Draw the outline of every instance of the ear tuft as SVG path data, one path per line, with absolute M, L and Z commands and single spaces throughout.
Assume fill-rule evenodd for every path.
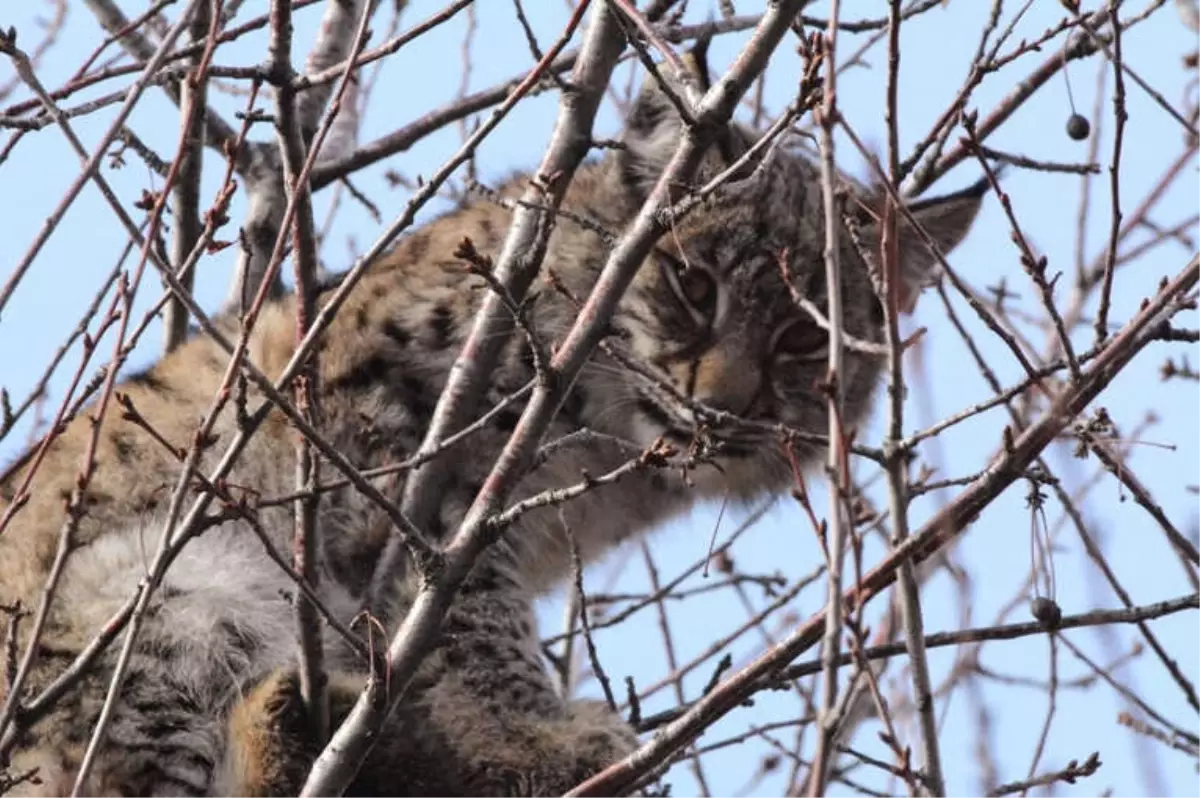
M 708 62 L 708 53 L 713 37 L 710 32 L 695 40 L 693 46 L 684 54 L 683 61 L 693 75 L 699 80 L 701 92 L 707 92 L 711 87 L 711 75 Z
M 967 188 L 945 196 L 913 202 L 908 205 L 909 212 L 931 240 L 940 254 L 944 257 L 960 244 L 972 227 L 990 183 L 984 178 Z M 906 313 L 912 313 L 921 290 L 935 284 L 940 275 L 939 259 L 929 248 L 924 239 L 903 214 L 897 219 L 898 243 L 897 248 L 900 272 L 900 309 Z M 878 254 L 880 233 L 878 222 L 869 226 L 869 241 L 872 246 L 872 255 Z
M 683 128 L 683 123 L 676 110 L 653 76 L 648 76 L 630 110 L 621 140 L 625 149 L 615 151 L 614 155 L 626 182 L 644 192 L 648 191 L 664 168 L 678 145 Z
M 684 128 L 678 103 L 688 103 L 689 88 L 693 97 L 707 92 L 711 85 L 708 63 L 708 52 L 711 36 L 698 40 L 682 57 L 683 74 L 677 74 L 677 69 L 666 62 L 657 67 L 658 75 L 647 74 L 627 116 L 621 140 L 625 147 L 610 156 L 616 161 L 623 182 L 644 198 L 655 183 L 678 147 Z M 724 137 L 717 137 L 725 151 Z

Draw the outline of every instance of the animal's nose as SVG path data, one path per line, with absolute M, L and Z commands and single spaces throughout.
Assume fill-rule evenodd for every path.
M 762 371 L 756 359 L 737 347 L 724 343 L 715 346 L 704 353 L 695 361 L 692 393 L 694 398 L 708 405 L 737 414 L 744 414 L 751 406 L 760 392 Z

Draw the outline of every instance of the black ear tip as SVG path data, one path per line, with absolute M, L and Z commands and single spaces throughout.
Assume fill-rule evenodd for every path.
M 702 91 L 707 92 L 711 85 L 708 55 L 713 36 L 712 32 L 708 31 L 694 41 L 693 46 L 687 51 L 685 59 L 698 78 Z
M 949 197 L 959 197 L 964 199 L 971 198 L 981 198 L 990 190 L 992 183 L 991 179 L 987 175 L 983 175 L 968 187 L 957 192 L 952 193 Z M 992 173 L 998 181 L 1004 171 L 1004 165 L 1000 164 L 992 168 Z
M 967 191 L 972 192 L 977 196 L 982 197 L 990 188 L 992 180 L 985 174 L 969 187 Z M 991 170 L 991 173 L 997 183 L 1001 181 L 1007 173 L 1009 169 L 1009 164 L 1004 162 L 995 161 L 991 161 L 989 165 Z
M 952 204 L 966 200 L 981 201 L 986 194 L 991 190 L 992 180 L 985 174 L 969 186 L 949 194 L 920 199 L 909 204 L 910 210 L 914 212 L 934 206 Z M 1006 169 L 1006 164 L 997 164 L 992 171 L 998 181 Z
M 991 188 L 992 180 L 989 176 L 985 174 L 969 187 L 958 194 L 965 196 L 973 196 L 981 198 Z M 990 160 L 989 165 L 992 176 L 997 184 L 1004 179 L 1009 170 L 1010 164 L 1003 162 L 994 160 Z
M 713 32 L 707 31 L 695 40 L 692 47 L 688 50 L 688 54 L 692 59 L 695 66 L 702 76 L 706 78 L 708 71 L 708 55 L 711 44 L 713 40 Z

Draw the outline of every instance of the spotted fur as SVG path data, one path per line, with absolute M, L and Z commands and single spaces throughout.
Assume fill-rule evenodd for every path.
M 673 393 L 756 420 L 822 433 L 827 417 L 816 383 L 824 374 L 824 333 L 794 303 L 785 280 L 820 307 L 825 300 L 818 170 L 807 160 L 778 148 L 744 177 L 698 207 L 660 239 L 619 307 L 609 343 L 660 376 L 657 383 L 598 353 L 573 387 L 546 440 L 586 428 L 603 434 L 564 444 L 521 481 L 517 498 L 606 472 L 661 437 L 685 448 L 697 434 L 694 419 Z M 351 792 L 362 794 L 546 794 L 563 790 L 629 751 L 635 738 L 621 720 L 593 704 L 561 701 L 541 663 L 531 603 L 569 572 L 568 526 L 588 562 L 709 497 L 743 499 L 784 491 L 793 476 L 779 440 L 766 432 L 730 427 L 711 430 L 722 443 L 712 464 L 683 477 L 675 470 L 644 471 L 564 505 L 530 512 L 482 557 L 452 608 L 409 700 L 394 715 Z M 295 674 L 291 584 L 243 522 L 233 518 L 208 529 L 186 547 L 155 593 L 88 788 L 93 794 L 295 794 L 319 745 L 308 737 Z M 509 210 L 494 198 L 476 200 L 407 235 L 357 286 L 323 339 L 319 359 L 323 434 L 361 469 L 397 461 L 416 451 L 485 287 L 454 255 L 465 236 L 482 254 L 497 254 L 510 222 Z M 180 466 L 143 431 L 110 409 L 100 428 L 96 469 L 26 691 L 26 702 L 58 676 L 136 589 L 156 548 Z M 609 243 L 631 221 L 679 140 L 682 123 L 660 89 L 649 82 L 629 114 L 622 148 L 580 169 L 564 206 L 589 224 L 559 219 L 545 261 L 571 295 L 586 296 L 608 257 Z M 18 514 L 0 538 L 0 600 L 34 606 L 55 556 L 65 508 L 92 431 L 86 415 L 71 423 L 50 449 Z M 199 335 L 118 388 L 168 442 L 186 448 L 219 387 L 228 358 L 213 340 Z M 326 493 L 319 509 L 322 599 L 346 620 L 355 615 L 391 527 L 376 505 L 349 489 Z M 100 709 L 117 648 L 112 646 L 89 675 L 35 724 L 21 726 L 11 768 L 38 767 L 43 793 L 69 790 Z M 517 421 L 520 403 L 446 455 L 450 465 L 437 510 L 424 531 L 434 541 L 453 533 Z M 294 434 L 278 412 L 267 419 L 227 482 L 269 498 L 292 491 Z M 842 234 L 846 330 L 859 340 L 881 341 L 881 314 L 861 252 Z M 294 349 L 294 301 L 287 298 L 265 309 L 248 353 L 267 375 L 277 375 Z M 922 206 L 918 215 L 943 252 L 958 244 L 976 214 L 976 191 Z M 881 367 L 878 359 L 851 351 L 843 375 L 848 425 L 864 418 Z M 493 404 L 531 380 L 534 358 L 520 335 L 507 342 L 486 399 Z M 329 634 L 334 720 L 343 717 L 361 681 L 363 664 Z M 565 293 L 540 285 L 532 316 L 538 334 L 557 341 L 578 315 Z M 708 156 L 700 180 L 746 150 L 750 136 L 731 127 Z M 927 279 L 934 258 L 909 233 L 900 237 L 905 273 Z M 286 551 L 293 522 L 287 507 L 261 510 L 259 519 L 276 546 Z M 206 471 L 237 432 L 236 403 L 229 403 L 203 460 Z M 413 593 L 412 576 L 401 576 L 388 622 L 395 624 Z M 25 473 L 19 468 L 0 485 L 0 509 L 6 511 Z M 865 215 L 858 237 L 866 252 L 878 251 L 876 228 Z M 404 479 L 379 482 L 388 497 L 400 500 Z M 528 178 L 517 176 L 499 194 L 515 197 Z

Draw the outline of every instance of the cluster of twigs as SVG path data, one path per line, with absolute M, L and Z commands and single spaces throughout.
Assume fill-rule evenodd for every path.
M 229 517 L 250 522 L 273 560 L 296 581 L 297 656 L 315 734 L 331 741 L 312 769 L 305 794 L 337 794 L 351 781 L 388 709 L 401 700 L 463 578 L 497 533 L 531 508 L 563 503 L 640 468 L 702 468 L 709 458 L 702 434 L 691 451 L 631 452 L 628 464 L 565 489 L 509 504 L 514 485 L 554 447 L 587 442 L 542 440 L 566 390 L 604 336 L 614 309 L 654 241 L 766 147 L 791 146 L 787 132 L 814 133 L 829 234 L 840 227 L 839 164 L 863 161 L 890 237 L 910 214 L 906 204 L 960 164 L 973 161 L 986 176 L 1013 268 L 987 286 L 963 261 L 941 262 L 944 278 L 926 302 L 991 393 L 932 422 L 914 424 L 907 393 L 938 394 L 945 364 L 930 364 L 928 336 L 905 334 L 894 245 L 882 250 L 888 388 L 879 442 L 843 427 L 839 380 L 844 351 L 863 344 L 843 335 L 840 292 L 829 292 L 828 434 L 771 427 L 781 445 L 826 444 L 827 507 L 810 498 L 819 481 L 797 470 L 789 526 L 812 530 L 809 567 L 770 575 L 743 568 L 744 535 L 762 523 L 763 507 L 726 533 L 719 512 L 711 548 L 692 564 L 666 563 L 653 542 L 640 545 L 650 588 L 632 593 L 629 558 L 617 562 L 613 586 L 598 594 L 579 572 L 566 594 L 566 629 L 544 643 L 568 693 L 590 688 L 590 676 L 645 735 L 639 751 L 575 788 L 573 795 L 620 794 L 688 776 L 704 795 L 714 790 L 705 762 L 737 745 L 743 752 L 738 787 L 821 794 L 832 786 L 935 794 L 979 788 L 1001 795 L 1103 775 L 1103 759 L 1082 739 L 1076 758 L 1052 763 L 1046 752 L 1061 691 L 1086 690 L 1118 696 L 1121 726 L 1176 771 L 1198 759 L 1196 676 L 1178 662 L 1196 638 L 1162 637 L 1150 621 L 1198 608 L 1196 525 L 1184 530 L 1161 493 L 1196 485 L 1194 457 L 1173 487 L 1138 474 L 1130 456 L 1150 431 L 1195 454 L 1165 426 L 1114 418 L 1093 402 L 1128 370 L 1168 347 L 1163 389 L 1195 394 L 1196 372 L 1183 347 L 1196 342 L 1197 214 L 1175 219 L 1161 209 L 1196 170 L 1196 54 L 1178 53 L 1191 92 L 1174 99 L 1127 59 L 1126 37 L 1175 13 L 1167 3 L 1061 3 L 1061 16 L 1041 33 L 1017 37 L 1031 4 L 990 3 L 968 73 L 922 139 L 900 146 L 902 31 L 939 24 L 943 0 L 890 0 L 880 18 L 851 19 L 835 0 L 817 17 L 803 0 L 779 0 L 753 10 L 722 1 L 719 16 L 696 22 L 679 1 L 568 0 L 564 25 L 546 39 L 531 5 L 511 3 L 532 68 L 472 93 L 478 3 L 457 0 L 431 11 L 362 0 L 272 0 L 267 14 L 235 0 L 157 2 L 130 18 L 112 0 L 54 1 L 42 29 L 8 28 L 0 41 L 13 75 L 0 83 L 0 178 L 33 137 L 64 136 L 82 168 L 22 253 L 11 233 L 0 311 L 17 301 L 52 237 L 72 235 L 67 213 L 86 187 L 96 189 L 128 242 L 98 288 L 68 336 L 16 398 L 0 393 L 4 446 L 27 430 L 19 463 L 30 467 L 0 525 L 17 524 L 30 477 L 69 418 L 121 412 L 181 464 L 168 515 L 143 584 L 59 679 L 35 696 L 23 688 L 95 471 L 95 436 L 76 477 L 56 558 L 38 607 L 6 606 L 6 700 L 0 715 L 0 766 L 21 725 L 35 722 L 120 638 L 119 662 L 78 779 L 81 785 L 101 742 L 148 604 L 165 571 L 193 537 Z M 471 191 L 496 202 L 478 183 L 477 153 L 509 114 L 542 92 L 558 95 L 557 117 L 493 263 L 466 243 L 457 255 L 491 285 L 418 450 L 400 464 L 363 472 L 318 433 L 317 342 L 351 289 L 429 202 Z M 613 76 L 630 65 L 677 71 L 684 44 L 736 36 L 736 56 L 708 91 L 677 96 L 686 130 L 654 191 L 627 230 L 605 232 L 613 244 L 599 281 L 562 339 L 545 341 L 522 320 L 523 300 L 540 278 L 562 291 L 543 255 L 575 169 L 605 142 L 596 123 L 605 102 L 627 109 L 631 90 Z M 331 730 L 323 687 L 320 625 L 328 623 L 365 653 L 370 646 L 318 601 L 316 506 L 323 491 L 356 489 L 386 510 L 395 532 L 372 582 L 383 586 L 406 552 L 426 576 L 348 720 Z M 160 317 L 167 352 L 197 326 L 229 353 L 223 384 L 191 442 L 167 441 L 119 388 L 119 373 Z M 459 96 L 365 144 L 358 140 L 390 58 L 450 24 L 464 28 Z M 1091 131 L 1084 161 L 1063 164 L 996 144 L 997 133 L 1073 64 L 1093 64 L 1100 79 L 1091 116 L 1072 110 Z M 514 402 L 524 402 L 519 423 L 461 526 L 438 548 L 420 535 L 440 496 L 446 452 Z M 957 544 L 1023 487 L 1029 526 L 1033 555 L 1012 599 L 987 626 L 973 622 L 973 590 L 994 576 Z M 1074 270 L 1038 251 L 997 164 L 1078 185 Z M 271 408 L 281 408 L 296 429 L 295 493 L 246 502 L 223 481 Z M 298 305 L 295 354 L 273 380 L 248 356 L 247 343 L 265 303 L 284 292 L 283 263 L 290 258 Z M 1153 563 L 1112 562 L 1087 502 L 1108 490 L 1140 506 L 1136 534 L 1166 541 Z M 668 670 L 650 685 L 628 678 L 622 704 L 605 672 L 629 627 L 652 607 Z M 408 199 L 371 197 L 364 180 L 390 157 L 457 125 L 459 148 L 415 182 L 389 171 Z M 691 196 L 667 191 L 688 181 L 720 125 L 736 116 L 765 131 L 755 150 Z M 1032 748 L 990 736 L 991 705 L 1022 680 L 1046 694 L 1049 704 Z M 391 221 L 317 304 L 334 230 L 348 206 Z M 530 336 L 539 372 L 532 383 L 484 413 L 482 395 L 506 339 Z M 869 134 L 846 109 L 845 84 L 865 65 L 885 84 L 883 157 L 863 144 Z M 942 709 L 963 692 L 979 735 L 974 781 L 947 766 Z M 1130 190 L 1126 172 L 1134 96 L 1174 154 Z M 1050 640 L 1046 681 L 996 670 L 980 659 L 993 641 L 1035 636 Z M 721 595 L 744 607 L 748 619 L 726 634 L 672 628 L 670 606 Z M 1121 605 L 1058 593 L 1054 562 L 1073 544 Z M 161 155 L 139 132 L 134 112 L 155 92 L 178 106 L 176 143 Z M 240 314 L 241 334 L 230 340 L 196 298 L 202 264 L 228 277 L 227 307 Z M 59 86 L 42 76 L 70 59 L 60 40 L 68 24 L 89 24 L 83 5 L 107 36 Z M 291 557 L 272 548 L 256 523 L 255 508 L 288 503 L 296 519 Z M 1096 664 L 1070 629 L 1133 624 L 1139 636 L 1128 653 L 1102 635 L 1109 662 Z M 941 574 L 954 581 L 958 629 L 929 633 L 929 592 Z M 938 478 L 937 444 L 974 425 L 965 475 Z M 793 693 L 797 710 L 782 720 L 738 723 L 739 709 L 778 691 Z M 1175 595 L 1139 600 L 1127 584 L 1132 569 L 1170 573 Z M 111 172 L 136 159 L 152 177 L 136 198 L 115 188 Z M 223 65 L 222 54 L 261 31 L 267 37 L 256 66 Z M 317 36 L 300 69 L 293 22 L 324 7 Z M 210 426 L 232 400 L 244 419 L 234 440 L 213 441 Z M 796 85 L 779 113 L 764 101 L 767 74 Z M 679 396 L 702 421 L 762 427 Z M 767 68 L 789 46 L 803 62 L 799 80 Z M 1173 685 L 1150 700 L 1129 683 L 1141 674 Z M 392 502 L 378 485 L 410 471 L 401 502 Z M 1061 676 L 1060 648 L 1085 665 L 1084 677 Z M 828 242 L 826 284 L 839 286 L 838 247 Z M 0 770 L 0 794 L 37 774 Z M 245 99 L 235 125 L 219 111 L 224 96 Z M 1093 472 L 1063 474 L 1062 451 L 1078 456 Z M 335 194 L 323 225 L 313 213 L 316 193 Z M 210 474 L 199 471 L 200 455 L 215 445 L 222 452 Z M 1032 597 L 1033 622 L 1009 622 L 1013 609 Z M 1029 759 L 1025 777 L 1001 783 L 1016 757 Z M 949 669 L 931 666 L 933 650 L 955 648 Z M 1089 229 L 1106 229 L 1104 245 L 1089 257 Z M 165 289 L 148 303 L 150 266 Z M 1024 302 L 1011 289 L 1019 278 L 1032 284 Z M 1006 89 L 994 102 L 980 96 L 997 82 Z M 16 644 L 21 624 L 32 630 L 24 651 Z M 671 707 L 648 711 L 668 687 Z M 1105 126 L 1112 125 L 1110 151 L 1099 151 Z M 859 731 L 877 727 L 880 746 Z M 0 322 L 0 336 L 23 335 Z

